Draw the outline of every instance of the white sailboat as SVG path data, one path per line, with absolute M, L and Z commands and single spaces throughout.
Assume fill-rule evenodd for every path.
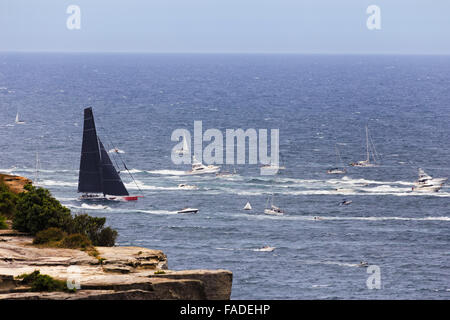
M 25 124 L 25 122 L 20 120 L 19 116 L 19 112 L 17 112 L 15 120 L 16 125 L 17 124 Z
M 187 175 L 191 175 L 210 174 L 214 174 L 220 171 L 220 167 L 218 166 L 210 165 L 206 166 L 200 162 L 193 155 L 192 168 L 190 171 L 186 171 L 185 174 Z
M 284 211 L 278 207 L 273 204 L 274 196 L 273 189 L 273 185 L 272 187 L 272 191 L 271 196 L 268 197 L 266 204 L 266 208 L 264 211 L 265 214 L 274 215 L 283 215 L 284 213 Z M 270 206 L 268 205 L 269 203 L 269 198 L 270 200 Z
M 247 202 L 243 209 L 244 210 L 252 210 L 252 208 L 250 202 Z
M 333 168 L 327 170 L 327 174 L 344 174 L 347 172 L 345 168 L 344 167 L 342 159 L 338 148 L 336 144 L 335 146 L 336 154 L 338 162 L 341 166 L 341 168 L 337 167 Z
M 425 173 L 423 169 L 419 168 L 419 177 L 417 181 L 415 181 L 413 187 L 412 186 L 412 191 L 421 192 L 438 192 L 442 187 L 447 180 L 447 178 L 434 178 L 429 175 Z
M 36 187 L 39 186 L 40 183 L 39 182 L 40 176 L 39 178 L 41 167 L 39 156 L 39 154 L 37 151 L 36 156 L 36 165 L 34 179 L 33 185 Z
M 367 155 L 366 160 L 359 161 L 351 163 L 350 164 L 351 166 L 358 167 L 372 167 L 376 166 L 378 155 L 376 151 L 375 147 L 369 133 L 368 127 L 366 125 L 366 157 Z M 372 159 L 373 161 L 371 162 L 371 156 L 372 154 Z
M 189 149 L 187 139 L 185 135 L 183 135 L 183 145 L 181 149 L 177 150 L 176 151 L 177 154 L 185 154 L 189 153 Z

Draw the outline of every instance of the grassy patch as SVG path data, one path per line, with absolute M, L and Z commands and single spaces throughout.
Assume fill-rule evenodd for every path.
M 6 218 L 0 215 L 0 230 L 4 229 L 8 229 L 8 226 L 6 222 Z
M 36 270 L 29 274 L 23 274 L 17 277 L 17 279 L 22 279 L 23 284 L 31 286 L 31 291 L 38 292 L 50 292 L 54 291 L 71 292 L 75 292 L 75 289 L 68 289 L 65 281 L 57 280 L 47 275 L 40 274 L 40 270 Z
M 165 274 L 165 271 L 161 270 L 157 270 L 159 271 L 155 271 L 154 274 L 156 275 L 161 274 Z
M 67 236 L 67 234 L 59 228 L 57 228 L 53 227 L 48 229 L 41 231 L 36 234 L 36 236 L 33 241 L 33 244 L 48 244 L 52 243 L 55 244 L 54 246 L 59 246 L 55 245 Z

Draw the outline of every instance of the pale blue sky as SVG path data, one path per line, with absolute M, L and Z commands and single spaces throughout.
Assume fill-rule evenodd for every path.
M 202 52 L 285 53 L 394 53 L 417 54 L 450 54 L 450 0 L 248 0 L 34 0 L 0 0 L 0 51 L 149 52 Z M 366 8 L 373 3 L 381 8 L 381 30 L 371 31 L 366 28 Z M 71 3 L 81 7 L 81 30 L 70 31 L 66 28 L 67 8 Z

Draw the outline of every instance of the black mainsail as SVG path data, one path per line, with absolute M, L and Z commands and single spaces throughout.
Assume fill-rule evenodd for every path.
M 103 193 L 108 195 L 123 196 L 128 196 L 129 194 L 124 185 L 118 173 L 111 160 L 102 143 L 99 138 L 99 142 L 100 148 L 102 173 L 103 189 Z
M 104 195 L 125 196 L 129 195 L 116 169 L 113 165 L 109 156 L 97 135 L 92 109 L 91 107 L 84 109 L 84 123 L 83 136 L 78 187 L 78 192 L 87 193 L 103 193 Z

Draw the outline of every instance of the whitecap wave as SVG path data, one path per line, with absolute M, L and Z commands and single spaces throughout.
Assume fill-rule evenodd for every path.
M 391 216 L 379 217 L 371 216 L 367 217 L 349 216 L 348 217 L 342 216 L 322 216 L 300 215 L 287 215 L 281 216 L 258 214 L 251 215 L 247 214 L 240 214 L 242 213 L 233 215 L 233 216 L 238 217 L 245 217 L 248 219 L 252 219 L 261 220 L 265 219 L 286 220 L 292 220 L 315 221 L 344 221 L 348 220 L 352 221 L 390 221 L 388 220 L 397 221 L 450 221 L 450 217 L 444 216 L 420 217 L 403 217 Z
M 76 187 L 78 186 L 78 182 L 57 181 L 54 180 L 43 180 L 38 183 L 42 186 L 51 186 L 68 187 Z
M 81 206 L 82 209 L 95 210 L 106 210 L 111 209 L 108 206 L 99 204 L 89 204 L 83 203 Z
M 186 171 L 174 170 L 155 170 L 151 171 L 145 171 L 150 174 L 163 175 L 170 175 L 175 176 L 186 175 Z
M 174 186 L 168 187 L 160 186 L 148 185 L 138 180 L 134 180 L 136 181 L 134 182 L 125 183 L 126 188 L 132 190 L 177 190 L 181 190 L 177 187 L 179 186 Z

